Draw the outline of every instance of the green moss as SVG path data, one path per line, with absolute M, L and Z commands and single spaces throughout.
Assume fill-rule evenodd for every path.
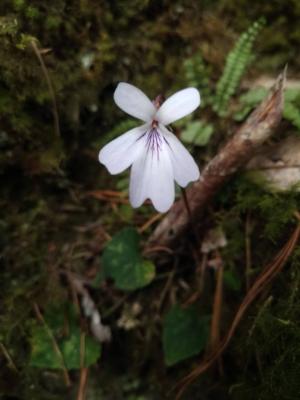
M 261 234 L 264 239 L 268 240 L 275 241 L 281 237 L 285 230 L 289 225 L 295 221 L 294 213 L 297 209 L 300 198 L 299 192 L 295 191 L 276 193 L 269 191 L 267 187 L 264 187 L 263 182 L 259 182 L 259 184 L 254 183 L 252 179 L 250 180 L 245 175 L 233 179 L 220 196 L 221 204 L 226 205 L 231 201 L 232 206 L 231 213 L 241 216 L 246 213 L 250 213 L 253 219 L 258 221 L 264 221 L 261 227 Z
M 299 342 L 300 338 L 299 315 L 300 306 L 297 294 L 299 292 L 300 276 L 298 270 L 292 269 L 289 276 L 285 275 L 286 283 L 281 286 L 286 288 L 286 291 L 282 292 L 280 297 L 274 296 L 267 307 L 262 308 L 258 315 L 255 319 L 250 329 L 246 347 L 247 361 L 240 379 L 240 383 L 232 388 L 233 399 L 238 399 L 242 397 L 249 400 L 254 397 L 260 400 L 278 399 L 288 400 L 297 398 L 300 389 L 300 385 L 298 377 L 300 372 L 299 367 L 300 355 Z M 297 258 L 297 263 L 299 266 L 299 249 L 294 255 L 294 259 Z M 258 378 L 256 372 L 258 368 L 261 376 Z M 242 348 L 246 349 L 244 343 Z

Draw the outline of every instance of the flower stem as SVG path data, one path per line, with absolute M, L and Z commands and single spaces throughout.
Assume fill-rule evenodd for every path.
M 191 209 L 190 207 L 186 193 L 186 190 L 183 188 L 181 188 L 181 190 L 185 207 L 187 211 L 188 216 L 191 228 L 192 228 L 194 236 L 198 245 L 199 242 L 199 236 L 197 231 L 196 226 L 192 217 Z M 197 254 L 198 252 L 198 248 L 196 248 Z

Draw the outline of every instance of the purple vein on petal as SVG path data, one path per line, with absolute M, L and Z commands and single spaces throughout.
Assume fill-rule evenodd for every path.
M 138 141 L 144 137 L 146 134 L 147 136 L 146 140 L 146 144 L 147 154 L 150 150 L 153 158 L 154 153 L 156 153 L 158 161 L 159 159 L 159 154 L 161 150 L 162 142 L 163 144 L 162 136 L 156 127 L 151 127 L 151 129 L 150 130 L 145 132 L 141 135 L 140 135 L 136 141 Z

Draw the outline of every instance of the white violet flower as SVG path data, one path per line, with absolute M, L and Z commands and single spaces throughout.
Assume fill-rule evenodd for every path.
M 182 187 L 186 187 L 189 182 L 198 180 L 200 175 L 198 166 L 190 154 L 173 133 L 168 130 L 166 126 L 194 111 L 200 104 L 200 95 L 198 90 L 194 88 L 188 88 L 178 91 L 161 104 L 161 95 L 153 102 L 139 89 L 132 85 L 123 82 L 118 84 L 114 94 L 114 102 L 126 113 L 145 122 L 142 126 L 134 128 L 123 134 L 103 147 L 99 154 L 99 162 L 104 164 L 111 174 L 119 174 L 132 165 L 130 178 L 129 197 L 131 205 L 135 208 L 141 206 L 146 199 L 150 199 L 158 212 L 166 212 L 174 202 L 175 194 L 174 180 Z

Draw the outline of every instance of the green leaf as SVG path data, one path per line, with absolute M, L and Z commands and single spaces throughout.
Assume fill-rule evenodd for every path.
M 81 356 L 80 352 L 81 346 L 81 332 L 79 328 L 79 322 L 74 311 L 70 307 L 65 314 L 65 307 L 52 307 L 46 310 L 45 317 L 46 326 L 33 324 L 31 331 L 31 349 L 30 364 L 32 367 L 52 369 L 81 369 Z M 91 337 L 85 336 L 85 348 L 83 365 L 87 367 L 96 363 L 101 354 L 101 344 Z M 53 338 L 54 338 L 59 349 L 59 353 L 54 347 Z M 69 332 L 66 335 L 65 331 Z
M 299 107 L 298 107 L 292 103 L 288 102 L 285 102 L 284 106 L 283 115 L 284 118 L 289 121 L 297 128 L 300 130 L 300 111 Z
M 130 205 L 126 204 L 121 204 L 119 207 L 118 211 L 120 216 L 121 216 L 123 220 L 128 222 L 132 220 L 134 214 L 134 210 Z
M 209 329 L 209 322 L 210 318 L 207 316 L 200 316 L 196 307 L 193 305 L 187 308 L 182 308 L 178 305 L 174 305 L 164 318 L 163 327 L 163 345 L 165 362 L 167 366 L 171 366 L 181 361 L 198 354 L 205 348 L 207 341 Z
M 185 143 L 192 144 L 200 146 L 204 146 L 208 143 L 210 138 L 214 131 L 214 129 L 213 125 L 199 121 L 194 121 L 187 124 L 185 131 L 184 129 L 181 135 L 181 138 Z
M 102 264 L 105 276 L 114 279 L 116 285 L 119 289 L 126 290 L 134 290 L 148 285 L 153 279 L 155 275 L 155 267 L 153 263 L 142 259 L 139 250 L 139 233 L 133 228 L 126 228 L 115 235 L 105 248 L 102 258 Z
M 300 90 L 297 88 L 289 88 L 287 89 L 286 89 L 284 94 L 285 102 L 296 102 L 298 103 L 300 99 Z
M 45 328 L 41 326 L 37 326 L 32 328 L 31 337 L 31 348 L 30 365 L 34 367 L 41 368 L 57 369 L 61 369 L 64 367 L 64 363 L 58 355 L 54 350 L 53 344 L 50 337 L 47 332 Z
M 268 92 L 269 91 L 265 88 L 261 87 L 257 87 L 254 89 L 250 90 L 241 96 L 240 97 L 239 99 L 242 104 L 251 106 L 255 106 L 263 100 L 266 96 Z
M 241 107 L 239 109 L 234 115 L 234 120 L 239 121 L 240 121 L 244 120 L 249 113 L 264 99 L 267 94 L 267 89 L 261 87 L 257 87 L 257 88 L 250 90 L 239 98 L 239 102 L 241 103 Z
M 80 339 L 81 341 L 79 328 L 74 328 L 70 333 L 69 337 L 65 339 L 62 343 L 62 351 L 65 361 L 67 369 L 80 369 Z M 96 362 L 100 356 L 100 344 L 93 339 L 93 338 L 89 336 L 85 336 L 85 349 L 83 366 L 87 367 L 96 363 Z

